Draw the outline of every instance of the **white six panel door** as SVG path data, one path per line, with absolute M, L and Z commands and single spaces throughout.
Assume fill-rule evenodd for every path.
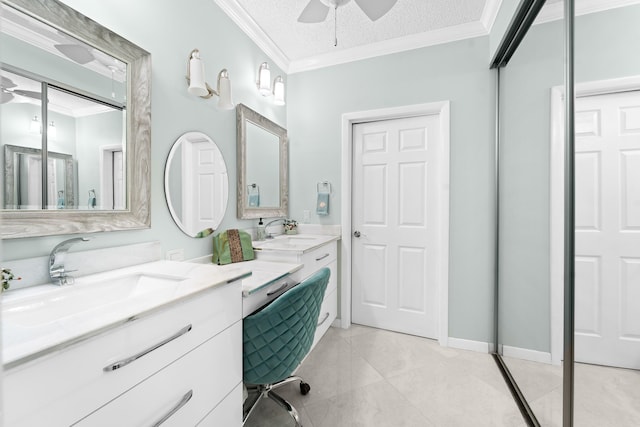
M 576 258 L 575 262 L 576 304 L 575 349 L 576 361 L 628 368 L 640 369 L 640 92 L 631 92 L 585 97 L 576 99 Z
M 439 115 L 424 116 L 357 124 L 353 126 L 353 192 L 352 221 L 354 230 L 360 231 L 360 237 L 352 237 L 352 321 L 356 323 L 431 338 L 437 338 L 437 272 L 433 263 L 436 247 L 436 236 L 437 184 L 435 163 L 437 156 L 436 146 L 439 140 Z

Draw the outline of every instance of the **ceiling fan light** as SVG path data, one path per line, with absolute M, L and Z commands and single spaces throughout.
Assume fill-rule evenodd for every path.
M 258 79 L 257 83 L 258 89 L 261 95 L 265 97 L 271 95 L 271 83 L 270 70 L 268 64 L 264 61 L 260 66 L 258 72 Z

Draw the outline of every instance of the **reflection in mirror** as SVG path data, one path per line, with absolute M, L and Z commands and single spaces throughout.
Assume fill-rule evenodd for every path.
M 206 134 L 199 132 L 187 132 L 176 140 L 168 156 L 165 171 L 165 193 L 168 206 L 173 219 L 181 230 L 186 234 L 192 237 L 204 237 L 214 232 L 223 220 L 228 201 L 228 177 L 226 164 L 219 148 Z
M 2 85 L 0 93 L 0 111 L 3 125 L 0 131 L 0 144 L 38 150 L 16 164 L 24 175 L 25 165 L 29 164 L 29 175 L 38 176 L 35 171 L 38 153 L 42 189 L 40 203 L 24 198 L 14 171 L 6 170 L 1 174 L 3 190 L 1 238 L 15 238 L 61 234 L 145 228 L 150 226 L 150 167 L 150 54 L 56 0 L 4 0 L 1 5 L 0 40 L 2 47 Z M 61 152 L 72 157 L 71 189 L 63 188 L 61 169 L 49 160 Z M 13 165 L 15 161 L 5 158 L 4 165 Z M 31 122 L 35 122 L 35 130 L 30 132 Z
M 42 183 L 42 150 L 38 149 L 8 145 L 4 146 L 5 163 L 4 167 L 5 173 L 5 209 L 41 209 L 43 204 Z M 48 159 L 47 199 L 51 201 L 48 208 L 54 209 L 66 209 L 75 207 L 74 163 L 73 157 L 68 154 L 49 152 Z
M 267 131 L 252 122 L 247 122 L 246 127 L 247 143 L 246 158 L 247 170 L 246 174 L 249 187 L 247 200 L 250 207 L 262 207 L 277 208 L 279 205 L 279 138 L 277 135 Z
M 238 217 L 242 219 L 281 217 L 288 215 L 288 142 L 286 130 L 258 113 L 239 103 L 237 107 L 238 193 Z

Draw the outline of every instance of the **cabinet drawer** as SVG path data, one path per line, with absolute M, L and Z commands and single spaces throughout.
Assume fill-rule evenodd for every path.
M 242 384 L 239 384 L 224 400 L 197 425 L 199 427 L 240 427 L 242 424 L 242 402 L 243 397 Z
M 298 283 L 295 279 L 288 276 L 277 281 L 270 285 L 258 290 L 243 298 L 242 302 L 243 306 L 243 318 L 257 310 L 284 293 L 286 291 Z
M 159 372 L 79 422 L 76 426 L 144 426 L 155 425 L 161 420 L 165 420 L 162 426 L 194 426 L 208 414 L 217 403 L 223 401 L 226 395 L 241 383 L 242 375 L 241 335 L 242 331 L 242 322 L 238 322 L 226 330 L 185 355 Z M 242 399 L 241 395 L 232 397 L 228 404 L 235 404 L 236 411 L 240 416 Z
M 164 309 L 140 318 L 135 318 L 123 325 L 44 357 L 6 371 L 4 379 L 5 420 L 11 427 L 54 425 L 69 425 L 90 413 L 150 376 L 189 351 L 241 319 L 241 282 L 236 282 L 207 291 L 193 298 L 173 304 Z M 142 356 L 111 371 L 106 368 L 137 355 Z M 171 337 L 176 337 L 150 352 L 144 353 Z
M 327 331 L 337 316 L 337 290 L 333 290 L 332 292 L 326 294 L 321 307 L 318 322 L 319 323 L 316 330 L 312 347 L 312 349 Z
M 337 245 L 335 241 L 326 244 L 309 252 L 302 255 L 301 262 L 305 266 L 301 269 L 303 278 L 306 278 L 321 268 L 327 265 L 337 259 Z

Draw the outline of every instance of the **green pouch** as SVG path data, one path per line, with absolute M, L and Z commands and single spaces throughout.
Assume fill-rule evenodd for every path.
M 253 260 L 255 257 L 252 245 L 252 239 L 250 234 L 244 231 L 235 229 L 229 229 L 213 237 L 213 263 L 221 265 L 238 262 Z

